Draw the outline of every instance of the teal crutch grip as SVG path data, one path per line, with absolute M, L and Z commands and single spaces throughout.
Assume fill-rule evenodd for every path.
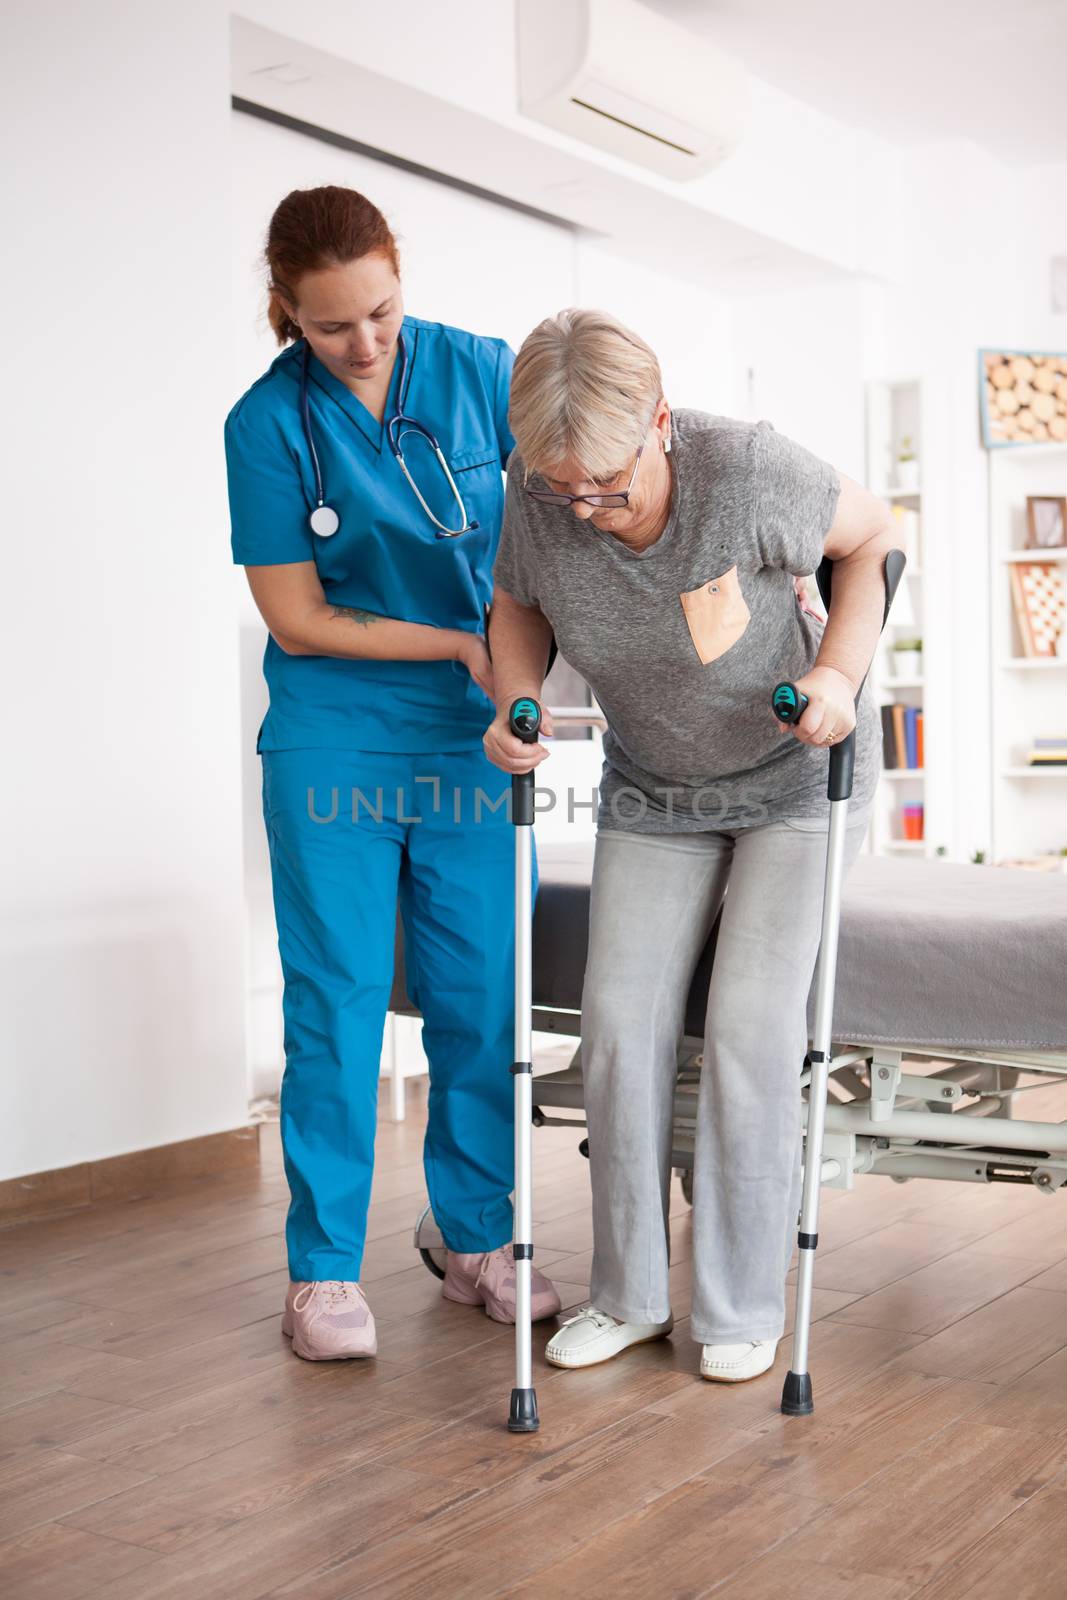
M 509 710 L 508 725 L 513 735 L 526 744 L 537 743 L 542 721 L 541 707 L 531 697 L 521 697 L 513 702 Z M 534 821 L 534 772 L 512 775 L 511 796 L 511 820 L 515 826 L 532 826 Z
M 808 703 L 808 697 L 796 688 L 791 681 L 783 681 L 776 685 L 772 693 L 772 710 L 780 722 L 791 724 L 797 723 Z
M 522 697 L 513 702 L 509 712 L 509 730 L 524 743 L 536 743 L 539 735 L 542 720 L 541 709 L 536 701 L 528 697 Z

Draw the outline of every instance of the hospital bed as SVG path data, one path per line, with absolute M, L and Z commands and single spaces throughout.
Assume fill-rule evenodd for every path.
M 859 855 L 851 868 L 842 897 L 829 1084 L 821 1184 L 850 1190 L 862 1174 L 885 1174 L 902 1183 L 914 1177 L 976 1183 L 1028 1183 L 1049 1196 L 1067 1182 L 1067 1121 L 1027 1120 L 1026 1095 L 1067 1078 L 1067 874 L 1039 874 L 1020 869 Z M 567 1068 L 534 1076 L 534 1124 L 584 1128 L 581 1064 L 581 991 L 586 957 L 593 844 L 539 848 L 539 888 L 534 921 L 533 988 L 535 1029 L 576 1041 Z M 719 922 L 715 924 L 693 975 L 679 1047 L 672 1161 L 690 1198 L 696 1103 L 703 1058 L 705 1010 Z M 415 1243 L 430 1270 L 442 1272 L 444 1254 L 432 1216 L 426 1211 L 417 1223 Z M 797 1065 L 805 1128 L 810 1071 L 807 1058 Z M 409 1010 L 400 969 L 392 1003 Z M 815 980 L 807 1018 L 812 1037 Z

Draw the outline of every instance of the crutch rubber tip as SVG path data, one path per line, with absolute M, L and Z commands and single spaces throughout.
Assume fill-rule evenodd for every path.
M 798 1374 L 790 1371 L 785 1379 L 780 1410 L 783 1414 L 799 1416 L 810 1415 L 813 1411 L 812 1386 L 810 1373 Z
M 513 1388 L 511 1392 L 510 1412 L 507 1426 L 509 1431 L 519 1433 L 536 1432 L 539 1427 L 536 1394 L 534 1388 Z

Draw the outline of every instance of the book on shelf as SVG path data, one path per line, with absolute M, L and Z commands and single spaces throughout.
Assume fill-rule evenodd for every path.
M 1034 738 L 1027 754 L 1027 764 L 1034 767 L 1059 766 L 1067 766 L 1067 735 L 1059 736 Z
M 923 713 L 917 708 L 899 703 L 883 704 L 880 709 L 883 735 L 883 764 L 887 770 L 922 770 L 925 764 L 924 756 Z

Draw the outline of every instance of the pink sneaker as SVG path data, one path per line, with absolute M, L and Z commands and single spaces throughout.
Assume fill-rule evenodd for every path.
M 290 1283 L 282 1319 L 282 1333 L 293 1340 L 293 1352 L 305 1360 L 332 1360 L 375 1356 L 377 1352 L 376 1330 L 373 1315 L 358 1283 L 342 1281 Z
M 444 1297 L 464 1305 L 484 1305 L 487 1315 L 498 1322 L 514 1324 L 516 1304 L 515 1266 L 510 1245 L 505 1245 L 490 1252 L 468 1254 L 449 1251 L 445 1278 L 442 1287 Z M 560 1297 L 549 1280 L 534 1267 L 532 1271 L 531 1310 L 533 1321 L 556 1315 L 561 1307 Z

